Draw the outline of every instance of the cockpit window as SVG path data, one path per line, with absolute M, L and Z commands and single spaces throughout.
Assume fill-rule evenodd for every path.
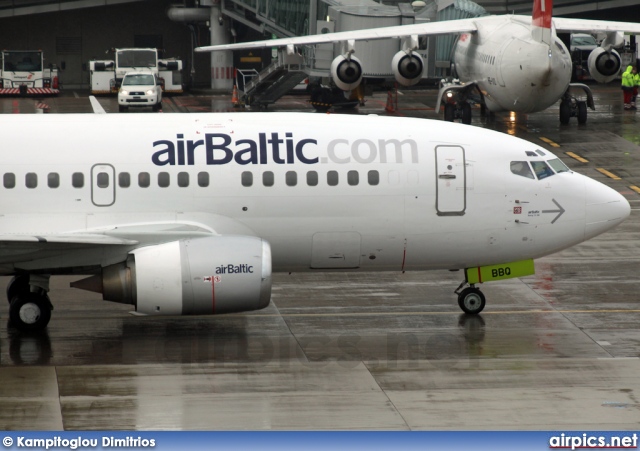
M 565 54 L 565 51 L 563 46 L 559 40 L 556 40 L 555 43 L 556 47 L 559 49 L 562 54 Z
M 535 152 L 531 151 L 526 151 L 526 155 L 530 157 L 536 157 L 538 156 Z
M 541 180 L 550 176 L 554 175 L 554 173 L 545 161 L 532 161 L 531 164 L 536 175 L 539 180 Z
M 537 154 L 541 156 L 545 156 L 545 153 L 541 150 L 537 149 L 536 152 Z
M 510 164 L 512 173 L 521 176 L 532 179 L 536 179 L 535 178 L 528 163 L 525 161 L 512 161 Z
M 553 169 L 556 173 L 566 172 L 570 172 L 570 170 L 561 160 L 556 158 L 557 159 L 548 160 L 547 162 Z

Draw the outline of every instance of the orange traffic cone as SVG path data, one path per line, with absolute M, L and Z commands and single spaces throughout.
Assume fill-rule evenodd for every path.
M 231 101 L 234 106 L 239 106 L 239 102 L 238 95 L 237 86 L 235 85 L 234 84 L 233 88 Z
M 392 91 L 388 91 L 387 101 L 385 109 L 388 112 L 395 112 L 396 110 L 393 100 Z

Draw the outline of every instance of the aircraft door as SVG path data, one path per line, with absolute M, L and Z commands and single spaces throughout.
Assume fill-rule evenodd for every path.
M 104 207 L 113 205 L 115 201 L 115 168 L 109 164 L 95 164 L 91 170 L 91 189 L 92 203 L 97 206 Z
M 466 204 L 466 168 L 465 153 L 463 148 L 459 146 L 437 146 L 435 150 L 436 158 L 436 209 L 438 216 L 461 216 L 465 214 Z

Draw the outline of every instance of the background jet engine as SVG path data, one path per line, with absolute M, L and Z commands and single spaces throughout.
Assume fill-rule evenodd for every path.
M 621 63 L 620 55 L 612 48 L 608 53 L 603 47 L 597 47 L 589 54 L 588 61 L 589 74 L 590 74 L 592 78 L 601 83 L 606 83 L 614 80 L 620 71 Z
M 413 86 L 421 80 L 424 69 L 424 65 L 422 57 L 418 54 L 414 52 L 408 53 L 404 51 L 400 51 L 394 55 L 391 65 L 396 81 L 403 86 Z
M 345 91 L 348 91 L 356 88 L 361 82 L 363 74 L 362 65 L 358 58 L 352 55 L 347 59 L 343 54 L 334 59 L 331 65 L 331 76 L 336 86 Z

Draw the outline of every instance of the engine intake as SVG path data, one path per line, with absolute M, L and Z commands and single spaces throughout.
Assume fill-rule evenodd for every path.
M 589 54 L 588 61 L 589 72 L 592 78 L 601 83 L 606 83 L 614 80 L 620 71 L 621 63 L 621 58 L 617 51 L 611 49 L 608 53 L 603 47 L 598 47 Z
M 345 91 L 348 91 L 356 88 L 362 80 L 363 72 L 361 63 L 358 58 L 352 55 L 348 58 L 343 55 L 340 55 L 333 60 L 331 66 L 331 76 L 336 86 Z
M 103 268 L 102 274 L 73 283 L 73 287 L 102 293 L 104 300 L 136 305 L 136 312 L 149 315 L 168 315 L 213 314 L 257 310 L 265 307 L 270 303 L 271 289 L 271 251 L 268 243 L 256 237 L 238 236 L 220 236 L 177 241 L 138 249 L 131 252 L 127 261 Z
M 422 57 L 418 54 L 414 52 L 408 53 L 404 51 L 400 51 L 394 55 L 391 65 L 396 81 L 403 86 L 412 86 L 419 82 L 422 76 L 424 69 L 424 63 Z

